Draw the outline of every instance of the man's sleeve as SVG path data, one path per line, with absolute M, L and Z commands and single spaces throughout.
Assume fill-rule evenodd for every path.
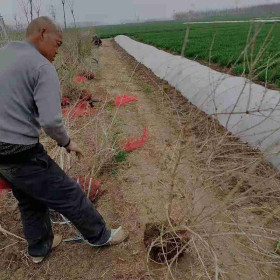
M 62 119 L 61 108 L 61 103 L 60 85 L 57 73 L 53 65 L 49 64 L 45 64 L 39 68 L 37 82 L 34 91 L 34 99 L 38 109 L 39 117 L 39 121 L 41 126 L 48 135 L 52 138 L 57 141 L 58 144 L 65 146 L 69 141 L 69 137 L 68 135 Z

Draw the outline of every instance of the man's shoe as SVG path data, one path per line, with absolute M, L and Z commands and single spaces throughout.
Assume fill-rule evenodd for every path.
M 127 239 L 128 237 L 128 233 L 123 230 L 121 226 L 119 228 L 115 229 L 111 229 L 111 234 L 107 242 L 105 243 L 100 245 L 96 245 L 92 244 L 86 240 L 84 241 L 88 244 L 93 247 L 100 247 L 105 246 L 116 245 L 121 243 Z
M 52 248 L 50 249 L 53 249 L 59 246 L 62 241 L 62 236 L 60 235 L 54 235 L 53 243 L 52 244 Z M 37 264 L 42 262 L 44 260 L 46 256 L 38 257 L 34 257 L 30 256 L 30 258 L 33 262 Z
M 121 243 L 125 241 L 128 237 L 128 233 L 123 230 L 122 227 L 117 228 L 119 229 L 111 229 L 111 234 L 109 239 L 106 245 L 116 245 Z

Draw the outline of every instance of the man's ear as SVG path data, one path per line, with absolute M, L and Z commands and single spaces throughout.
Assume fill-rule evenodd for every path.
M 39 32 L 40 36 L 40 38 L 42 41 L 45 37 L 46 29 L 45 28 L 41 28 Z

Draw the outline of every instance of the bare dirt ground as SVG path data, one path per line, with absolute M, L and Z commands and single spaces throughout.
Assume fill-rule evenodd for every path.
M 130 237 L 128 241 L 118 246 L 99 249 L 92 248 L 83 243 L 64 243 L 59 247 L 41 265 L 34 265 L 25 256 L 25 243 L 0 233 L 0 279 L 28 280 L 97 279 L 119 280 L 154 279 L 211 279 L 279 279 L 276 253 L 269 261 L 266 256 L 276 248 L 279 223 L 277 207 L 277 199 L 265 197 L 259 185 L 267 185 L 266 191 L 274 194 L 278 191 L 280 179 L 276 172 L 258 153 L 233 137 L 228 137 L 220 146 L 215 144 L 215 139 L 228 134 L 218 124 L 216 120 L 208 117 L 188 103 L 180 94 L 166 83 L 158 79 L 147 69 L 131 58 L 111 40 L 105 40 L 100 50 L 100 69 L 96 74 L 96 79 L 89 83 L 89 88 L 95 96 L 103 100 L 113 100 L 117 95 L 130 94 L 138 97 L 138 101 L 119 108 L 106 103 L 103 112 L 97 117 L 104 121 L 104 129 L 111 125 L 110 136 L 116 138 L 120 146 L 129 138 L 142 135 L 144 127 L 148 129 L 148 140 L 144 147 L 128 154 L 126 160 L 121 163 L 104 162 L 102 169 L 94 173 L 102 182 L 104 192 L 95 205 L 102 214 L 110 227 L 121 225 L 129 231 Z M 174 225 L 189 225 L 189 229 L 193 231 L 193 242 L 186 249 L 186 253 L 173 268 L 172 275 L 167 276 L 165 265 L 147 264 L 147 251 L 143 241 L 146 224 L 153 222 L 159 223 L 167 220 L 166 206 L 170 200 L 170 188 L 173 188 L 171 218 Z M 84 117 L 71 122 L 70 129 L 88 126 L 74 136 L 84 149 L 85 156 L 80 163 L 76 162 L 68 173 L 72 176 L 90 173 L 95 153 L 102 144 L 96 132 L 94 119 L 89 125 L 90 117 Z M 13 233 L 23 237 L 19 212 L 16 207 L 16 203 L 9 194 L 1 194 L 0 199 L 0 226 Z M 66 225 L 54 225 L 54 231 L 62 233 L 64 238 L 73 236 L 72 230 Z M 243 203 L 242 196 L 251 190 L 255 194 Z M 254 231 L 253 225 L 270 238 L 260 241 L 260 231 Z M 201 238 L 205 238 L 209 243 L 200 242 Z M 214 266 L 213 273 L 211 269 L 215 257 Z M 252 226 L 249 232 L 244 225 L 248 227 Z M 218 269 L 218 278 L 214 274 Z

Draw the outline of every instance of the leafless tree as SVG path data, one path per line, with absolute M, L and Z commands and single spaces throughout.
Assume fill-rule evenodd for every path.
M 68 2 L 71 13 L 74 21 L 74 25 L 76 29 L 77 25 L 76 27 L 76 21 L 74 11 L 74 0 L 71 0 Z
M 35 0 L 34 3 L 34 9 L 38 18 L 40 16 L 41 6 L 41 0 Z
M 56 9 L 54 5 L 52 3 L 49 7 L 49 12 L 52 17 L 55 22 L 56 20 Z
M 30 18 L 32 22 L 33 19 L 33 0 L 29 0 L 30 10 Z
M 236 10 L 238 10 L 240 2 L 240 0 L 234 0 L 236 8 Z
M 30 10 L 29 3 L 28 2 L 24 0 L 20 0 L 20 2 L 19 3 L 25 16 L 26 20 L 28 24 L 30 23 L 29 12 L 30 14 Z M 27 0 L 29 1 L 31 0 Z
M 4 20 L 4 19 L 1 15 L 0 13 L 0 39 L 9 40 L 8 34 L 7 33 L 6 26 Z
M 14 18 L 16 30 L 19 30 L 19 22 L 17 16 L 17 14 L 14 14 Z
M 62 5 L 63 7 L 64 19 L 65 31 L 67 27 L 66 24 L 66 19 L 65 10 L 65 6 L 66 0 L 61 0 Z

